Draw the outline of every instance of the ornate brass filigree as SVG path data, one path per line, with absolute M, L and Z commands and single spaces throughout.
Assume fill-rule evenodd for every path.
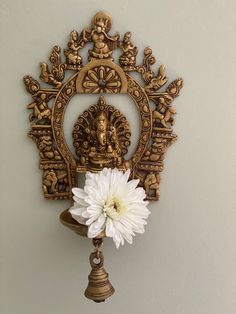
M 63 50 L 58 46 L 54 46 L 49 56 L 50 65 L 43 61 L 40 65 L 41 70 L 40 79 L 52 87 L 42 88 L 37 80 L 28 75 L 23 78 L 27 90 L 32 96 L 33 100 L 27 107 L 31 112 L 29 117 L 31 128 L 29 135 L 35 142 L 39 150 L 40 168 L 43 172 L 42 181 L 44 196 L 49 199 L 72 199 L 71 189 L 77 185 L 77 173 L 89 171 L 98 171 L 104 167 L 116 167 L 120 169 L 131 168 L 131 177 L 140 179 L 140 184 L 146 191 L 148 200 L 158 200 L 160 196 L 160 174 L 163 170 L 163 160 L 168 147 L 178 138 L 173 132 L 174 116 L 176 112 L 172 104 L 173 100 L 178 96 L 183 84 L 183 80 L 179 78 L 168 85 L 164 66 L 160 65 L 156 73 L 151 69 L 156 61 L 149 46 L 144 51 L 143 64 L 137 64 L 136 58 L 138 51 L 131 38 L 131 32 L 126 32 L 120 41 L 120 34 L 109 35 L 112 23 L 111 17 L 106 12 L 99 12 L 94 16 L 90 27 L 83 29 L 80 33 L 75 30 L 71 32 L 67 48 Z M 126 158 L 131 136 L 129 125 L 125 116 L 112 105 L 106 103 L 105 94 L 117 94 L 124 93 L 131 97 L 137 107 L 141 124 L 138 144 L 131 158 Z M 76 155 L 70 151 L 65 139 L 63 127 L 64 115 L 71 98 L 77 94 L 99 94 L 98 102 L 90 107 L 77 119 L 72 132 L 74 146 Z M 69 215 L 63 214 L 61 218 L 63 223 L 72 229 L 84 235 L 84 228 L 78 227 L 69 220 L 63 219 Z M 88 62 L 82 59 L 80 53 L 81 49 L 85 49 L 87 43 L 92 43 L 92 48 L 88 50 Z M 131 76 L 135 72 L 140 74 L 143 81 L 142 86 Z M 113 57 L 114 49 L 119 49 L 121 53 L 116 63 Z M 61 56 L 63 51 L 65 58 Z

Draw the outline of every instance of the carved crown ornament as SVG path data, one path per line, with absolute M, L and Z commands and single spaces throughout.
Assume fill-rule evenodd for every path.
M 45 199 L 58 200 L 68 199 L 72 201 L 72 188 L 77 187 L 77 174 L 88 172 L 96 173 L 105 168 L 116 168 L 122 171 L 130 169 L 130 179 L 139 179 L 139 186 L 145 190 L 147 200 L 156 201 L 160 198 L 160 175 L 163 170 L 164 157 L 167 149 L 178 137 L 173 132 L 174 116 L 176 111 L 172 104 L 174 99 L 178 96 L 183 85 L 183 81 L 180 77 L 169 84 L 165 72 L 165 68 L 161 64 L 155 72 L 152 67 L 157 62 L 150 47 L 145 48 L 142 64 L 137 64 L 136 59 L 138 51 L 131 37 L 131 32 L 127 32 L 121 37 L 119 33 L 110 34 L 112 23 L 110 15 L 104 12 L 98 12 L 93 18 L 90 27 L 85 28 L 80 32 L 73 30 L 66 48 L 62 49 L 57 45 L 53 47 L 49 56 L 49 62 L 40 62 L 40 80 L 47 84 L 47 88 L 41 87 L 39 81 L 29 75 L 24 77 L 24 82 L 26 89 L 32 96 L 32 102 L 26 106 L 30 111 L 29 119 L 30 123 L 30 130 L 28 134 L 36 144 L 39 151 L 39 167 L 42 172 L 42 187 Z M 108 275 L 103 267 L 103 256 L 100 248 L 105 232 L 92 240 L 96 250 L 89 256 L 92 270 L 89 276 L 89 283 L 85 293 L 86 297 L 100 303 L 113 294 L 114 290 L 108 279 Z M 130 159 L 126 157 L 131 141 L 131 129 L 128 121 L 124 114 L 106 100 L 106 94 L 122 94 L 129 95 L 137 109 L 141 125 L 138 144 Z M 72 97 L 81 94 L 97 94 L 97 102 L 93 104 L 78 117 L 71 130 L 74 152 L 70 151 L 69 147 L 66 141 L 63 126 L 65 113 Z M 82 236 L 87 236 L 88 228 L 74 219 L 67 209 L 60 216 L 61 222 L 66 226 Z M 83 48 L 88 52 L 87 60 L 82 58 L 80 53 Z M 143 83 L 139 83 L 133 76 L 135 72 L 139 74 Z M 119 50 L 120 54 L 117 61 L 113 57 L 114 50 Z M 88 43 L 92 44 L 91 48 L 87 49 Z

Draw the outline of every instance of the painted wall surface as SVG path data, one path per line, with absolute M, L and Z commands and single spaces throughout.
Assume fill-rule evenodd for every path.
M 0 313 L 5 314 L 218 314 L 236 314 L 236 153 L 235 149 L 236 119 L 235 57 L 236 5 L 235 0 L 181 0 L 177 1 L 165 0 L 127 1 L 83 0 L 23 0 L 19 1 L 1 0 L 0 5 L 0 97 L 1 103 L 0 128 L 1 152 L 0 157 L 1 243 L 0 254 L 1 286 Z M 178 112 L 176 119 L 175 131 L 179 136 L 179 141 L 168 150 L 162 177 L 161 200 L 150 205 L 151 215 L 144 235 L 136 237 L 133 246 L 127 245 L 116 251 L 111 240 L 105 240 L 104 251 L 107 270 L 117 293 L 104 304 L 95 304 L 83 297 L 83 293 L 87 283 L 87 276 L 90 270 L 88 258 L 93 246 L 89 240 L 81 238 L 59 223 L 58 215 L 69 204 L 65 201 L 52 202 L 44 200 L 41 190 L 41 173 L 38 168 L 38 153 L 34 144 L 26 135 L 29 127 L 26 105 L 30 100 L 21 79 L 25 74 L 39 75 L 39 62 L 47 60 L 48 54 L 54 44 L 66 47 L 69 31 L 89 25 L 91 17 L 99 10 L 105 10 L 111 13 L 114 22 L 112 32 L 132 31 L 134 40 L 140 51 L 139 62 L 144 47 L 150 45 L 159 62 L 167 65 L 167 72 L 171 80 L 181 75 L 186 82 L 181 94 L 174 104 Z M 121 96 L 116 102 L 114 96 L 110 101 L 124 110 L 136 134 L 138 130 L 136 123 L 136 112 Z M 66 117 L 66 132 L 69 139 L 71 123 L 77 114 L 75 99 Z M 85 97 L 84 106 L 94 102 Z

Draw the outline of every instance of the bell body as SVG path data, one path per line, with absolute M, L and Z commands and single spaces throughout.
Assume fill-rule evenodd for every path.
M 95 264 L 96 257 L 96 253 L 92 253 L 90 256 L 90 262 L 92 269 L 89 276 L 88 277 L 89 282 L 84 294 L 88 298 L 96 302 L 103 302 L 112 295 L 115 291 L 108 278 L 108 274 L 105 270 L 103 266 L 103 256 L 101 252 L 100 253 L 99 258 L 99 262 Z

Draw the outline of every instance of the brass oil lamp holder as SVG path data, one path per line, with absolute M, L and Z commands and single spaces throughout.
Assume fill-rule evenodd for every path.
M 39 151 L 39 167 L 42 172 L 42 187 L 45 199 L 54 200 L 72 200 L 72 188 L 77 186 L 77 173 L 96 172 L 106 167 L 122 170 L 131 169 L 131 178 L 140 179 L 139 185 L 145 189 L 148 200 L 157 201 L 160 196 L 160 174 L 163 170 L 163 163 L 166 150 L 177 138 L 173 131 L 174 118 L 175 110 L 172 105 L 173 100 L 178 96 L 184 80 L 178 78 L 166 86 L 168 80 L 166 76 L 164 66 L 160 65 L 156 73 L 151 68 L 156 61 L 149 47 L 145 48 L 142 64 L 136 64 L 138 49 L 133 43 L 130 32 L 126 32 L 121 40 L 119 33 L 113 35 L 109 34 L 112 24 L 111 16 L 105 12 L 99 12 L 93 17 L 90 27 L 85 28 L 79 33 L 74 29 L 71 33 L 67 48 L 63 50 L 57 45 L 53 47 L 49 56 L 49 63 L 44 62 L 40 63 L 40 80 L 50 86 L 42 89 L 38 80 L 28 75 L 23 78 L 26 89 L 32 96 L 32 102 L 26 106 L 30 111 L 29 119 L 31 128 L 28 134 L 34 141 Z M 110 283 L 106 272 L 103 266 L 104 258 L 101 250 L 102 240 L 105 236 L 105 232 L 93 239 L 94 251 L 90 256 L 91 272 L 89 276 L 89 283 L 85 293 L 86 297 L 97 302 L 102 302 L 114 293 L 114 289 Z M 138 144 L 130 159 L 125 158 L 129 148 L 131 136 L 129 123 L 126 117 L 112 105 L 106 103 L 106 94 L 126 94 L 132 99 L 138 110 L 141 125 Z M 73 146 L 75 150 L 73 155 L 66 143 L 63 126 L 65 112 L 72 97 L 81 94 L 98 94 L 97 103 L 92 105 L 78 117 L 72 129 Z M 72 218 L 71 214 L 66 210 L 61 213 L 60 220 L 65 226 L 82 236 L 87 237 L 87 227 L 80 224 Z M 92 43 L 92 48 L 88 51 L 88 63 L 80 55 L 80 51 L 86 48 L 86 43 Z M 113 52 L 117 48 L 121 53 L 116 63 L 113 58 Z M 140 74 L 143 84 L 138 83 L 132 75 L 134 73 Z

